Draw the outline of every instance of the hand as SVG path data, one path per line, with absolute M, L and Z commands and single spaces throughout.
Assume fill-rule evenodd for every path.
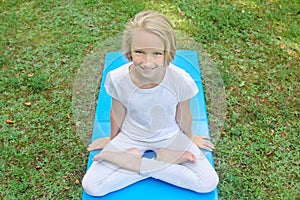
M 210 138 L 205 136 L 201 136 L 193 134 L 192 138 L 194 143 L 200 148 L 210 151 L 213 151 L 214 150 L 214 146 L 209 140 Z
M 108 137 L 104 138 L 101 138 L 97 139 L 90 144 L 87 149 L 89 151 L 97 150 L 102 149 L 110 142 L 110 138 Z

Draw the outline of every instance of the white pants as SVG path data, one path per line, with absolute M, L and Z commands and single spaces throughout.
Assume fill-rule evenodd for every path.
M 217 174 L 212 166 L 200 150 L 184 133 L 180 132 L 175 136 L 169 139 L 156 142 L 157 143 L 150 143 L 132 140 L 128 136 L 121 132 L 102 150 L 105 151 L 109 151 L 118 152 L 125 151 L 132 148 L 136 148 L 140 150 L 142 154 L 145 151 L 149 149 L 156 151 L 161 148 L 167 148 L 173 150 L 189 151 L 198 157 L 198 159 L 196 163 L 187 162 L 180 164 L 172 164 L 145 158 L 142 158 L 141 164 L 140 173 L 135 172 L 122 169 L 115 165 L 104 161 L 94 161 L 83 178 L 82 184 L 85 191 L 92 196 L 102 196 L 125 187 L 139 181 L 150 177 L 164 181 L 174 185 L 201 193 L 204 193 L 212 191 L 216 188 L 219 180 Z

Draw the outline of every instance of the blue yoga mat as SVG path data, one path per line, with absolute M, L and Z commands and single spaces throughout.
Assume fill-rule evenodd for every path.
M 218 200 L 218 193 L 217 189 L 209 193 L 200 194 L 195 192 L 177 187 L 156 179 L 148 178 L 148 179 L 140 181 L 123 189 L 111 193 L 102 197 L 94 197 L 89 195 L 85 192 L 83 192 L 82 200 L 95 200 L 99 199 L 120 200 L 197 200 Z M 191 100 L 191 109 L 193 118 L 192 129 L 195 134 L 206 136 L 210 135 L 209 131 L 207 114 L 203 88 L 198 59 L 198 55 L 196 51 L 186 50 L 178 50 L 172 63 L 177 66 L 182 68 L 189 73 L 196 83 L 199 89 L 199 93 Z M 106 54 L 105 62 L 99 96 L 96 111 L 93 131 L 92 136 L 92 141 L 102 137 L 108 137 L 110 133 L 110 117 L 111 97 L 106 92 L 104 86 L 105 79 L 108 72 L 128 62 L 121 52 L 110 52 Z M 88 169 L 92 163 L 92 158 L 100 151 L 94 151 L 90 153 L 87 168 Z M 205 154 L 212 165 L 214 165 L 212 152 L 204 151 Z

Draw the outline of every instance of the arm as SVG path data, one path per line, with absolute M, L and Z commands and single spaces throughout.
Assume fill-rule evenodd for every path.
M 179 125 L 183 132 L 200 148 L 202 148 L 211 151 L 214 149 L 214 145 L 209 141 L 207 140 L 208 138 L 204 136 L 201 136 L 193 134 L 191 129 L 192 123 L 192 115 L 190 109 L 190 100 L 186 100 L 188 101 L 181 102 L 177 105 L 176 114 L 176 121 Z
M 192 132 L 191 128 L 192 124 L 192 115 L 190 109 L 190 100 L 186 100 L 186 101 L 178 103 L 176 110 L 176 121 L 184 133 L 191 139 L 192 139 Z
M 102 138 L 100 138 L 96 140 L 87 147 L 88 151 L 94 151 L 92 150 L 102 149 L 119 133 L 120 129 L 121 126 L 125 118 L 126 112 L 126 108 L 117 100 L 113 98 L 112 101 L 112 105 L 110 113 L 110 117 L 111 127 L 110 137 Z
M 110 139 L 112 140 L 119 132 L 122 124 L 125 118 L 126 114 L 126 108 L 117 100 L 113 98 L 112 101 L 112 105 L 110 115 L 111 128 Z

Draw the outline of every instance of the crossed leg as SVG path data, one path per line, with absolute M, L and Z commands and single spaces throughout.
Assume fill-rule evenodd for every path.
M 109 145 L 99 154 L 95 156 L 95 160 L 83 179 L 83 186 L 86 192 L 94 196 L 101 196 L 125 187 L 131 184 L 149 177 L 150 176 L 154 178 L 162 180 L 174 185 L 202 193 L 212 191 L 218 185 L 218 177 L 215 171 L 209 162 L 201 152 L 198 147 L 194 144 L 183 134 L 179 134 L 173 141 L 164 144 L 158 145 L 157 160 L 142 158 L 139 150 L 135 148 L 127 150 L 120 150 L 115 146 L 125 147 L 129 145 L 127 142 L 115 142 L 114 145 Z
M 153 178 L 155 178 L 186 189 L 192 190 L 199 193 L 205 193 L 213 191 L 217 187 L 219 179 L 217 174 L 213 167 L 206 157 L 198 147 L 183 133 L 179 133 L 176 137 L 162 147 L 162 151 L 168 151 L 167 159 L 168 157 L 168 162 L 173 161 L 172 164 L 164 162 L 157 160 L 152 160 L 143 158 L 141 164 L 140 173 L 148 175 Z M 182 158 L 189 158 L 186 161 L 180 164 L 176 161 L 179 160 L 184 161 Z
M 138 173 L 123 169 L 117 167 L 117 166 L 105 161 L 97 162 L 99 161 L 94 161 L 88 170 L 84 177 L 82 181 L 82 185 L 84 189 L 89 195 L 96 196 L 103 196 L 109 193 L 119 190 L 128 186 L 134 183 L 142 180 L 148 178 L 148 176 L 142 175 Z
M 106 161 L 114 164 L 120 167 L 121 168 L 136 172 L 140 172 L 140 170 L 142 158 L 141 154 L 139 150 L 135 148 L 133 148 L 126 151 L 120 152 L 118 152 L 104 151 L 100 153 L 93 158 L 94 161 Z M 197 161 L 197 157 L 195 155 L 188 151 L 184 151 L 172 150 L 164 148 L 158 150 L 156 160 L 171 164 L 181 164 L 185 162 L 195 162 Z

